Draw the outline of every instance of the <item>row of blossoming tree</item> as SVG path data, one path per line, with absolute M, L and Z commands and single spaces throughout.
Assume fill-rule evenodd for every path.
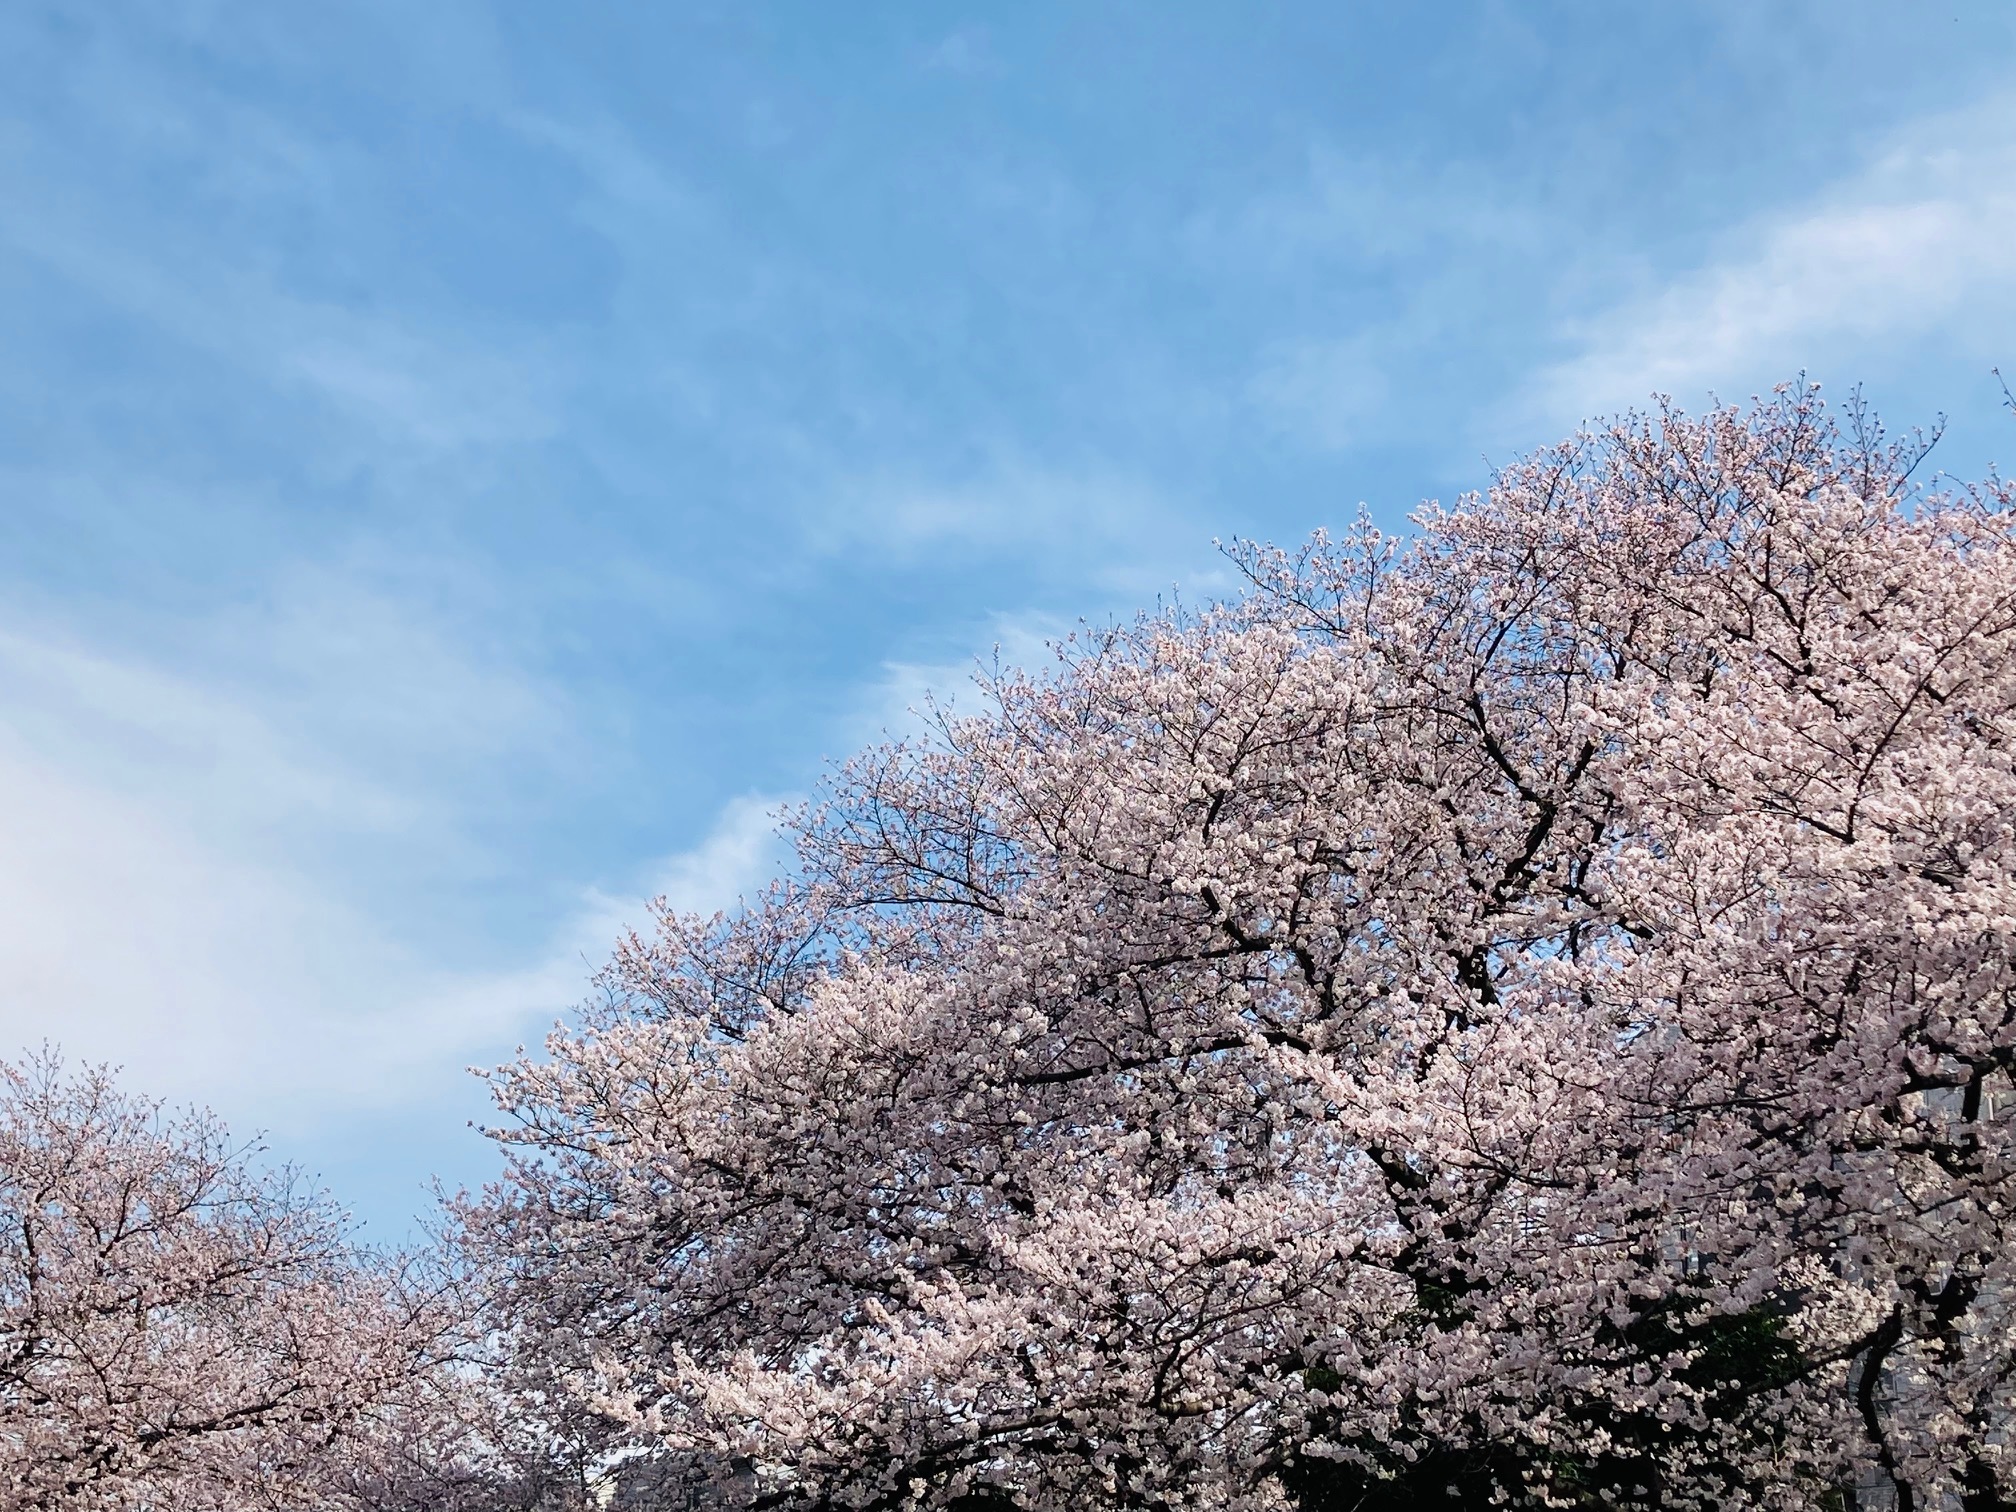
M 1999 1509 L 2016 1506 L 2016 1119 L 2016 498 L 2008 487 L 1915 484 L 1921 454 L 1796 388 L 1750 410 L 1629 420 L 1539 455 L 1397 540 L 1363 525 L 1294 553 L 1234 548 L 1251 589 L 1236 602 L 1076 637 L 1046 672 L 987 679 L 984 712 L 856 758 L 792 825 L 798 865 L 757 902 L 709 921 L 667 913 L 618 947 L 595 1005 L 495 1078 L 507 1174 L 450 1207 L 445 1254 L 404 1260 L 358 1252 L 324 1202 L 259 1171 L 208 1122 L 166 1123 L 98 1078 L 10 1072 L 0 1133 L 0 1485 L 20 1508 L 529 1508 L 1360 1509 L 1489 1505 Z

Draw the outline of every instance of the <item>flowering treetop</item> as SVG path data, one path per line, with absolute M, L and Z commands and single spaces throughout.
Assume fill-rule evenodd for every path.
M 1047 674 L 989 678 L 987 711 L 857 758 L 795 823 L 797 874 L 733 917 L 661 917 L 617 950 L 600 1007 L 495 1079 L 513 1168 L 478 1219 L 526 1369 L 604 1418 L 634 1450 L 751 1507 L 1344 1508 L 1464 1499 L 1683 1506 L 1792 1505 L 1878 1487 L 1904 1507 L 1951 1493 L 1985 1509 L 2016 1495 L 2007 1439 L 2013 1386 L 2010 1069 L 2016 1050 L 2016 550 L 2006 487 L 1921 491 L 1909 479 L 1919 455 L 1797 388 L 1751 410 L 1634 418 L 1540 454 L 1398 540 L 1362 524 L 1295 554 L 1234 547 L 1252 590 L 1236 604 L 1077 636 Z

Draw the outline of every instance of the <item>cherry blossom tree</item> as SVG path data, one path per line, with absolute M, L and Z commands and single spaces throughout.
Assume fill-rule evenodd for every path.
M 793 824 L 800 865 L 756 904 L 708 921 L 661 910 L 653 933 L 624 940 L 582 1019 L 495 1076 L 510 1175 L 469 1215 L 525 1380 L 605 1424 L 605 1452 L 751 1508 L 1366 1508 L 1453 1504 L 2007 1508 L 2015 1498 L 2011 1069 L 2016 1040 L 2016 553 L 2009 488 L 1914 484 L 1923 446 L 1892 444 L 1857 406 L 1839 420 L 1803 385 L 1749 409 L 1627 418 L 1536 456 L 1395 540 L 1364 524 L 1293 553 L 1234 547 L 1252 589 L 1236 603 L 1079 635 L 1046 673 L 988 677 L 985 711 L 855 759 Z
M 584 1512 L 604 1506 L 619 1469 L 600 1453 L 607 1435 L 578 1411 L 553 1411 L 537 1393 L 514 1394 L 499 1363 L 471 1340 L 452 1368 L 421 1371 L 359 1418 L 324 1454 L 309 1498 L 285 1503 L 319 1512 Z
M 257 1147 L 234 1143 L 214 1119 L 164 1117 L 158 1106 L 122 1092 L 102 1069 L 67 1077 L 51 1057 L 0 1067 L 0 1508 L 60 1511 L 357 1507 L 401 1466 L 399 1446 L 427 1444 L 433 1458 L 401 1478 L 405 1509 L 447 1504 L 436 1492 L 489 1473 L 474 1433 L 441 1431 L 457 1419 L 474 1378 L 454 1367 L 469 1308 L 449 1273 L 420 1259 L 370 1255 L 350 1243 L 343 1214 L 289 1173 L 262 1169 Z

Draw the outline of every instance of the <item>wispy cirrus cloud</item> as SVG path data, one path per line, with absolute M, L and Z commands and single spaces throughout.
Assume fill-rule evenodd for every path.
M 319 403 L 363 432 L 378 456 L 387 445 L 432 452 L 537 439 L 553 432 L 562 364 L 555 353 L 522 341 L 514 353 L 509 332 L 488 332 L 481 343 L 402 317 L 377 314 L 284 289 L 263 269 L 218 263 L 208 243 L 182 247 L 156 240 L 142 247 L 123 236 L 47 203 L 34 214 L 13 218 L 0 237 L 0 249 L 28 258 L 174 343 L 227 365 L 246 378 Z
M 297 578 L 262 611 L 240 605 L 182 633 L 158 654 L 13 613 L 0 626 L 0 1056 L 51 1040 L 76 1057 L 119 1061 L 151 1093 L 213 1103 L 237 1122 L 294 1130 L 349 1126 L 453 1084 L 469 1058 L 494 1058 L 585 997 L 591 972 L 653 894 L 707 912 L 760 885 L 777 861 L 769 798 L 731 800 L 690 850 L 622 867 L 613 881 L 555 891 L 515 943 L 479 921 L 473 943 L 430 894 L 474 887 L 491 864 L 476 828 L 527 784 L 565 775 L 579 758 L 559 735 L 582 721 L 567 694 L 409 604 L 328 575 Z
M 30 751 L 76 779 L 103 786 L 205 831 L 284 846 L 306 829 L 339 829 L 353 836 L 396 834 L 433 846 L 511 771 L 559 773 L 579 764 L 580 713 L 566 690 L 529 672 L 472 626 L 357 572 L 297 564 L 274 573 L 260 592 L 189 615 L 150 613 L 124 632 L 12 610 L 0 617 L 0 688 L 10 732 Z
M 983 555 L 997 560 L 1007 556 L 1067 563 L 1078 573 L 1103 560 L 1132 578 L 1155 560 L 1143 544 L 1162 544 L 1195 550 L 1210 534 L 1200 523 L 1184 533 L 1192 514 L 1186 503 L 1140 472 L 1092 460 L 1081 464 L 1043 462 L 1012 453 L 983 460 L 965 471 L 919 469 L 909 475 L 882 473 L 844 480 L 826 510 L 805 520 L 805 541 L 825 553 L 867 547 L 897 557 Z
M 381 1110 L 452 1089 L 456 1072 L 472 1058 L 495 1059 L 580 1001 L 621 929 L 643 922 L 645 899 L 661 893 L 683 909 L 708 912 L 758 888 L 776 864 L 771 799 L 747 798 L 732 802 L 697 846 L 640 870 L 633 887 L 585 889 L 536 938 L 515 950 L 492 950 L 489 965 L 469 969 L 419 950 L 330 881 L 183 824 L 129 795 L 81 780 L 9 739 L 0 750 L 0 1055 L 50 1040 L 75 1057 L 119 1062 L 149 1092 L 216 1105 L 239 1123 L 291 1130 L 367 1125 Z
M 841 728 L 845 736 L 859 746 L 928 735 L 935 710 L 956 717 L 981 712 L 985 699 L 978 682 L 997 667 L 1041 674 L 1055 663 L 1055 646 L 1069 636 L 1074 626 L 1056 616 L 1037 612 L 991 615 L 976 635 L 972 654 L 963 659 L 922 660 L 893 659 L 883 662 L 880 676 L 860 692 L 854 712 Z
M 268 425 L 281 424 L 330 471 L 468 455 L 552 436 L 575 371 L 556 333 L 484 305 L 482 261 L 400 256 L 423 231 L 411 224 L 430 211 L 402 181 L 399 161 L 366 131 L 320 131 L 283 102 L 187 66 L 191 42 L 259 77 L 283 78 L 314 69 L 312 26 L 294 32 L 209 6 L 165 5 L 135 28 L 81 26 L 75 47 L 55 47 L 30 23 L 0 27 L 0 41 L 45 64 L 43 105 L 63 128 L 8 133 L 0 170 L 13 213 L 0 218 L 0 277 L 22 270 L 119 327 L 123 340 L 101 382 L 131 374 L 197 403 L 251 394 Z M 429 24 L 379 17 L 402 41 L 388 52 L 445 51 L 452 31 L 469 57 L 483 51 L 471 7 L 442 6 Z M 504 109 L 493 84 L 451 107 L 481 121 Z M 48 338 L 29 303 L 8 312 L 34 338 Z M 53 344 L 45 359 L 64 365 L 96 356 Z
M 1752 389 L 1806 369 L 1834 368 L 1867 353 L 1939 334 L 1957 348 L 1993 360 L 1995 348 L 1983 341 L 2016 326 L 2016 94 L 2004 94 L 1972 108 L 1914 124 L 1869 162 L 1813 198 L 1726 234 L 1719 255 L 1636 298 L 1577 320 L 1566 331 L 1574 354 L 1541 369 L 1508 407 L 1559 423 L 1645 401 L 1654 392 L 1696 403 L 1709 389 Z
M 1474 364 L 1506 326 L 1508 291 L 1559 262 L 1558 224 L 1545 195 L 1530 183 L 1507 182 L 1472 163 L 1429 160 L 1413 154 L 1375 155 L 1320 139 L 1308 143 L 1291 168 L 1244 199 L 1191 217 L 1180 241 L 1199 265 L 1278 294 L 1274 334 L 1256 344 L 1239 396 L 1267 433 L 1318 454 L 1338 454 L 1423 431 L 1421 409 L 1409 395 L 1448 383 L 1441 364 Z M 1325 293 L 1310 299 L 1312 281 Z

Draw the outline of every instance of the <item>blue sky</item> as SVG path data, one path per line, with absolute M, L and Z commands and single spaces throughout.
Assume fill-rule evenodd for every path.
M 653 892 L 711 908 L 774 864 L 765 813 L 996 647 L 1021 660 L 1073 623 L 1226 589 L 1213 537 L 1296 539 L 1367 504 L 1384 520 L 1486 482 L 1489 467 L 1661 389 L 1696 407 L 1808 371 L 1839 393 L 1859 382 L 1893 424 L 1952 417 L 1937 461 L 1965 477 L 2016 451 L 1990 367 L 2016 368 L 2016 6 L 1875 3 L 1290 5 L 243 4 L 220 0 L 45 7 L 16 0 L 0 16 L 0 1039 L 123 1062 L 136 1086 L 209 1104 L 325 1177 L 382 1234 L 401 1232 L 431 1171 L 465 1182 L 487 1170 L 469 1062 L 493 1063 L 584 993 L 589 967 Z

